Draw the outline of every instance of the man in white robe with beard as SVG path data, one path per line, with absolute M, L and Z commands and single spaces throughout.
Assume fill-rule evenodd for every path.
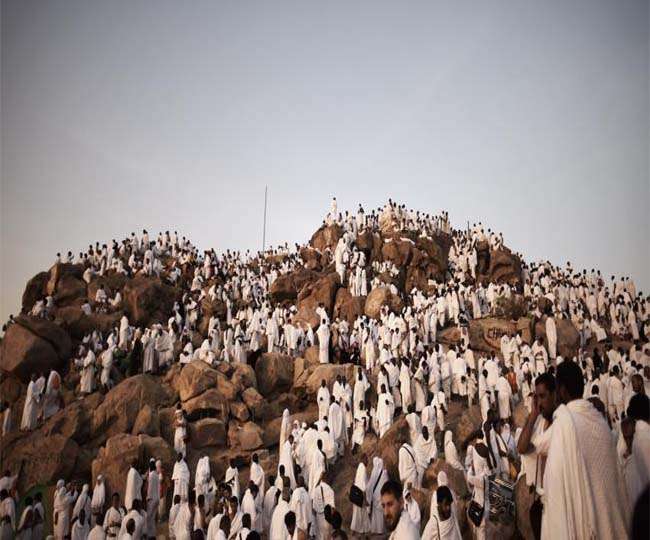
M 567 360 L 558 365 L 556 373 L 558 398 L 562 404 L 556 409 L 552 426 L 552 433 L 543 482 L 546 499 L 543 511 L 541 539 L 546 540 L 561 538 L 589 538 L 610 539 L 627 538 L 630 512 L 626 487 L 619 469 L 615 447 L 611 432 L 602 414 L 588 401 L 582 399 L 584 388 L 584 378 L 579 366 L 575 363 Z
M 457 516 L 453 510 L 453 496 L 451 491 L 448 487 L 443 485 L 438 487 L 436 491 L 432 494 L 432 498 L 437 502 L 431 505 L 432 511 L 430 515 L 429 521 L 422 534 L 422 540 L 462 540 Z
M 56 487 L 53 506 L 53 520 L 54 536 L 56 540 L 62 540 L 69 534 L 71 513 L 71 508 L 77 498 L 77 493 L 73 490 L 68 491 L 63 480 L 59 480 Z

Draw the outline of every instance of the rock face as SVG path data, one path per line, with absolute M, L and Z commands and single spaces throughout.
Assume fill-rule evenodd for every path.
M 489 318 L 474 319 L 470 321 L 469 328 L 470 346 L 472 349 L 486 352 L 499 352 L 501 344 L 500 341 L 503 335 L 513 336 L 517 330 L 517 324 L 513 321 L 491 317 Z
M 77 471 L 76 464 L 80 451 L 79 445 L 73 440 L 57 433 L 46 437 L 39 431 L 35 431 L 26 437 L 16 440 L 14 444 L 10 443 L 3 447 L 6 451 L 3 462 L 3 468 L 13 471 L 19 471 L 23 462 L 21 475 L 19 475 L 18 484 L 19 492 L 23 493 L 28 489 L 37 484 L 53 484 L 61 478 L 69 479 L 84 471 Z
M 349 289 L 343 287 L 337 290 L 333 315 L 335 319 L 337 318 L 348 321 L 351 325 L 359 316 L 363 316 L 366 298 L 364 297 L 353 297 L 349 290 Z
M 91 426 L 91 436 L 100 440 L 105 440 L 114 435 L 131 432 L 141 409 L 148 405 L 153 409 L 172 404 L 173 397 L 169 391 L 150 375 L 137 375 L 126 379 L 108 392 L 103 401 L 94 411 Z
M 315 232 L 312 236 L 309 243 L 312 247 L 323 253 L 328 248 L 333 251 L 337 245 L 338 241 L 343 235 L 343 230 L 337 223 L 332 225 L 324 225 Z
M 190 424 L 190 439 L 192 447 L 197 448 L 201 448 L 213 446 L 225 446 L 227 433 L 226 427 L 225 423 L 221 420 L 213 418 L 206 418 Z
M 399 313 L 403 306 L 401 298 L 391 293 L 388 287 L 377 287 L 371 291 L 367 297 L 364 309 L 365 315 L 378 320 L 382 306 L 388 306 L 391 311 Z
M 66 332 L 50 321 L 26 316 L 20 316 L 16 318 L 16 323 L 9 326 L 2 342 L 1 369 L 19 378 L 24 382 L 28 382 L 32 373 L 47 373 L 50 369 L 60 370 L 71 355 L 71 341 Z
M 178 298 L 178 292 L 172 287 L 163 283 L 158 279 L 141 276 L 137 276 L 124 287 L 123 299 L 130 323 L 143 326 L 148 326 L 154 323 L 165 323 L 172 311 L 173 305 Z
M 40 272 L 28 281 L 22 296 L 22 311 L 26 313 L 30 311 L 36 302 L 45 294 L 47 285 L 49 278 L 49 272 Z
M 506 283 L 517 286 L 520 290 L 523 286 L 522 279 L 521 259 L 506 248 L 501 249 L 490 251 L 486 258 L 485 249 L 478 249 L 479 267 L 479 273 L 481 280 L 485 283 L 491 282 L 496 283 Z M 487 265 L 485 264 L 487 257 Z
M 340 285 L 339 275 L 333 272 L 319 279 L 313 283 L 304 286 L 298 295 L 298 309 L 307 308 L 315 310 L 322 303 L 328 314 L 332 315 L 337 291 Z
M 210 388 L 216 387 L 220 374 L 218 371 L 212 368 L 204 362 L 199 360 L 195 360 L 186 365 L 182 370 L 176 381 L 176 388 L 179 394 L 181 401 L 186 401 L 201 394 Z
M 255 372 L 258 383 L 258 390 L 264 397 L 269 398 L 277 395 L 282 392 L 288 391 L 291 387 L 293 382 L 293 359 L 289 356 L 277 353 L 264 353 L 257 361 L 255 368 Z

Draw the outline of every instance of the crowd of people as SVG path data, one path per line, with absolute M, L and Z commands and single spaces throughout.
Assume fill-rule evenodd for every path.
M 271 302 L 270 290 L 275 280 L 304 264 L 300 245 L 284 246 L 261 253 L 200 251 L 185 238 L 165 231 L 151 240 L 146 230 L 123 241 L 92 245 L 78 256 L 57 254 L 56 261 L 82 264 L 86 283 L 111 274 L 156 276 L 184 291 L 166 322 L 144 327 L 133 325 L 125 313 L 110 332 L 93 331 L 83 338 L 64 373 L 78 375 L 77 396 L 109 391 L 121 378 L 138 373 L 161 374 L 173 364 L 244 362 L 256 351 L 281 352 L 296 357 L 316 345 L 320 363 L 347 362 L 355 364 L 353 381 L 340 376 L 330 384 L 324 379 L 314 397 L 319 419 L 311 425 L 291 420 L 292 411 L 284 410 L 275 474 L 266 474 L 255 453 L 251 458 L 248 484 L 240 485 L 238 463 L 232 461 L 223 478 L 214 478 L 208 457 L 200 458 L 193 476 L 187 463 L 187 419 L 180 403 L 176 409 L 174 447 L 178 457 L 172 471 L 165 471 L 159 461 L 133 465 L 127 475 L 125 493 L 107 494 L 101 474 L 92 489 L 59 481 L 54 494 L 53 535 L 57 539 L 153 538 L 165 522 L 170 539 L 327 539 L 391 534 L 392 539 L 461 539 L 461 524 L 467 520 L 474 539 L 489 538 L 489 483 L 496 478 L 511 482 L 523 477 L 536 498 L 530 519 L 536 538 L 632 538 L 634 507 L 647 502 L 650 473 L 650 438 L 648 394 L 650 390 L 650 299 L 638 293 L 630 278 L 607 281 L 597 272 L 522 261 L 521 283 L 493 283 L 478 279 L 478 249 L 486 243 L 492 251 L 504 248 L 503 236 L 477 224 L 462 230 L 452 229 L 446 211 L 434 217 L 391 202 L 373 212 L 339 212 L 335 198 L 323 225 L 341 227 L 341 238 L 321 255 L 333 263 L 340 282 L 354 296 L 365 296 L 378 287 L 387 287 L 404 302 L 399 313 L 384 305 L 377 319 L 360 314 L 354 321 L 335 318 L 322 304 L 315 310 L 320 324 L 313 327 L 298 317 L 297 306 Z M 403 271 L 389 261 L 373 261 L 355 242 L 360 233 L 387 229 L 433 240 L 441 234 L 451 241 L 444 281 L 429 280 L 427 289 L 403 291 L 380 277 Z M 471 348 L 467 322 L 495 314 L 502 301 L 521 296 L 533 318 L 543 324 L 545 335 L 528 344 L 521 332 L 501 336 L 498 351 L 488 353 Z M 18 471 L 6 471 L 0 482 L 0 538 L 42 538 L 45 519 L 41 494 L 25 499 L 20 517 L 16 513 Z M 62 408 L 62 377 L 54 371 L 34 374 L 28 386 L 18 428 L 26 432 L 35 429 Z M 471 495 L 465 516 L 460 516 L 461 500 L 441 470 L 428 509 L 428 519 L 411 492 L 421 489 L 425 471 L 440 458 L 461 474 Z M 408 439 L 398 449 L 398 477 L 391 478 L 380 456 L 369 460 L 363 449 L 366 437 L 382 438 L 402 417 L 408 425 Z M 482 426 L 465 440 L 456 441 L 446 419 L 454 402 L 464 409 L 479 406 Z M 94 299 L 81 306 L 86 313 L 120 311 L 124 306 L 120 293 L 99 285 Z M 359 462 L 350 493 L 334 493 L 337 462 L 352 457 Z M 579 347 L 569 358 L 560 356 L 557 326 L 568 322 L 578 331 Z M 29 311 L 33 317 L 51 317 L 57 308 L 54 296 L 44 296 Z M 3 403 L 2 436 L 16 429 L 11 405 Z M 453 346 L 438 342 L 439 331 L 458 326 L 460 338 Z M 343 496 L 353 503 L 351 523 L 344 523 L 338 506 Z M 203 314 L 205 301 L 225 305 L 225 316 Z M 529 419 L 517 429 L 512 418 L 516 406 L 525 407 Z

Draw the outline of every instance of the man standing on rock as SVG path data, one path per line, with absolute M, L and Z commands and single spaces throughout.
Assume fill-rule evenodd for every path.
M 319 362 L 322 364 L 329 363 L 329 352 L 330 330 L 328 325 L 325 319 L 321 320 L 321 324 L 317 330 L 317 334 L 319 341 Z

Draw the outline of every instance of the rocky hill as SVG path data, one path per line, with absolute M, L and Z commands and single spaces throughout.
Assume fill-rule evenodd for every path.
M 117 383 L 108 393 L 98 391 L 81 398 L 76 391 L 80 375 L 69 363 L 81 340 L 95 330 L 105 334 L 115 329 L 124 313 L 134 326 L 166 325 L 174 306 L 190 289 L 196 264 L 183 264 L 181 278 L 173 285 L 168 280 L 168 259 L 162 258 L 164 267 L 159 277 L 131 276 L 110 271 L 87 282 L 83 279 L 84 265 L 60 263 L 28 280 L 22 299 L 22 312 L 8 328 L 1 345 L 2 395 L 13 407 L 14 425 L 18 426 L 30 374 L 54 369 L 62 373 L 64 408 L 29 434 L 14 430 L 2 440 L 2 467 L 15 472 L 22 468 L 18 486 L 21 493 L 36 485 L 52 486 L 60 477 L 90 484 L 101 472 L 109 483 L 108 491 L 123 491 L 128 467 L 135 460 L 142 464 L 150 457 L 161 458 L 168 473 L 173 467 L 174 408 L 180 402 L 190 418 L 188 464 L 192 473 L 200 456 L 209 455 L 214 478 L 221 479 L 231 457 L 240 465 L 242 481 L 246 481 L 252 452 L 257 452 L 267 473 L 276 474 L 277 450 L 282 412 L 288 407 L 292 419 L 309 422 L 316 420 L 315 394 L 322 378 L 331 384 L 339 373 L 354 381 L 353 364 L 336 363 L 345 360 L 334 350 L 334 364 L 319 365 L 317 347 L 310 347 L 298 358 L 262 350 L 249 352 L 247 364 L 224 362 L 213 368 L 202 362 L 192 362 L 181 369 L 177 362 L 163 375 L 113 373 Z M 266 253 L 246 263 L 253 269 L 269 269 L 291 259 L 290 271 L 279 275 L 267 292 L 271 305 L 296 306 L 296 321 L 315 329 L 320 321 L 315 308 L 322 304 L 332 320 L 339 318 L 353 323 L 360 315 L 377 318 L 383 305 L 396 312 L 411 304 L 411 292 L 414 288 L 426 294 L 438 283 L 449 279 L 449 253 L 456 231 L 423 236 L 414 231 L 394 229 L 395 224 L 361 232 L 353 244 L 365 254 L 369 280 L 376 278 L 385 285 L 374 288 L 367 297 L 355 297 L 342 285 L 334 267 L 333 253 L 344 232 L 339 224 L 322 225 L 296 254 Z M 538 337 L 545 338 L 545 329 L 531 314 L 533 307 L 517 293 L 490 317 L 469 321 L 470 346 L 477 351 L 500 353 L 499 336 L 519 332 L 528 343 Z M 522 293 L 522 259 L 505 247 L 493 251 L 485 241 L 477 246 L 477 276 L 469 282 L 509 284 Z M 381 454 L 392 476 L 397 476 L 397 450 L 409 433 L 402 416 L 381 441 L 368 433 L 362 452 L 370 457 Z M 332 475 L 338 503 L 349 525 L 351 511 L 347 496 L 360 454 L 341 460 Z M 459 445 L 480 424 L 478 406 L 470 409 L 452 402 L 447 421 Z M 441 459 L 426 472 L 423 490 L 416 494 L 426 523 L 431 488 L 435 486 L 437 470 L 446 469 L 456 494 L 468 493 L 463 479 Z M 225 321 L 228 307 L 222 302 L 203 299 L 192 343 L 198 348 L 207 336 L 208 321 L 213 314 Z M 111 297 L 120 291 L 123 305 L 114 312 L 85 314 L 80 306 L 87 300 L 92 304 L 100 284 Z M 569 320 L 558 320 L 559 348 L 561 355 L 572 356 L 577 352 L 578 334 Z M 50 294 L 55 304 L 47 319 L 28 316 L 36 300 Z M 438 333 L 438 341 L 447 345 L 460 342 L 460 328 L 450 325 Z M 391 262 L 399 272 L 373 272 L 373 262 Z M 227 282 L 228 276 L 218 273 L 203 285 L 204 289 Z M 235 299 L 233 311 L 246 307 L 245 302 Z M 517 411 L 517 419 L 521 424 L 523 412 Z

